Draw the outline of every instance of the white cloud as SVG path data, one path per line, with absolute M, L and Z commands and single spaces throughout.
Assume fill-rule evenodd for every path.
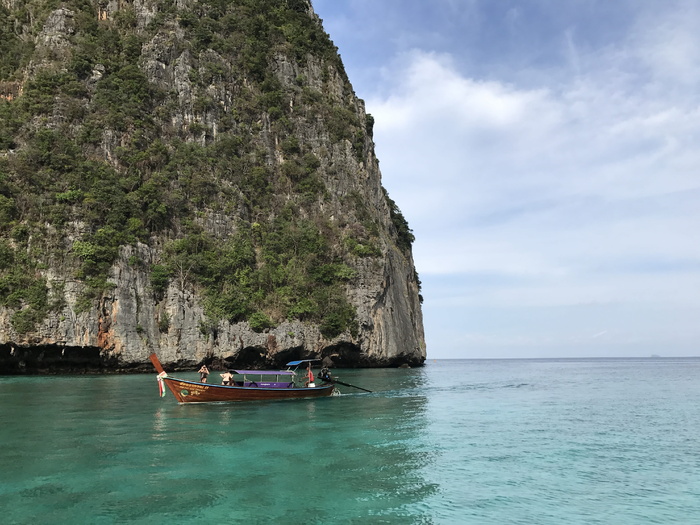
M 637 53 L 637 58 L 648 66 L 654 79 L 666 87 L 688 87 L 695 90 L 700 79 L 700 40 L 697 35 L 700 24 L 700 4 L 691 0 L 670 3 L 665 9 L 656 9 L 646 12 L 640 19 L 636 27 L 632 42 Z
M 461 131 L 472 134 L 492 130 L 507 130 L 521 121 L 542 100 L 542 93 L 518 91 L 496 82 L 479 81 L 458 75 L 448 56 L 414 51 L 402 58 L 407 62 L 401 74 L 401 83 L 390 97 L 377 106 L 378 116 L 387 130 L 400 129 L 409 121 L 413 123 L 432 124 L 443 122 L 446 117 Z
M 638 72 L 621 73 L 612 66 L 624 56 L 642 51 L 616 48 L 596 52 L 598 64 L 590 56 L 580 57 L 582 73 L 569 84 L 526 88 L 491 80 L 483 81 L 458 70 L 450 56 L 416 51 L 401 57 L 385 74 L 389 88 L 386 96 L 368 99 L 367 106 L 376 119 L 375 136 L 386 187 L 404 211 L 418 238 L 413 252 L 429 298 L 431 277 L 453 276 L 447 295 L 426 300 L 426 306 L 461 308 L 541 308 L 578 305 L 621 305 L 614 314 L 624 318 L 618 331 L 598 326 L 599 338 L 554 334 L 555 341 L 588 341 L 633 344 L 634 323 L 650 324 L 656 303 L 671 308 L 697 308 L 700 285 L 700 249 L 695 231 L 700 221 L 700 212 L 694 204 L 700 194 L 700 149 L 700 112 L 697 98 L 668 99 L 668 94 L 658 88 L 659 76 L 645 77 Z M 669 339 L 700 337 L 699 329 L 674 327 L 674 333 L 662 331 Z M 501 276 L 501 280 L 479 288 L 470 276 Z M 694 47 L 678 35 L 674 40 L 684 42 L 683 64 L 694 58 Z M 465 338 L 501 340 L 489 332 L 469 332 Z M 523 333 L 512 335 L 511 345 L 529 338 Z M 666 64 L 664 71 L 671 71 L 675 64 Z M 650 331 L 640 330 L 648 340 Z
M 433 7 L 443 15 L 432 17 L 454 36 L 459 25 L 464 40 L 439 39 L 434 26 L 421 33 L 422 24 L 413 17 L 426 7 L 420 2 L 371 4 L 364 1 L 355 25 L 371 25 L 376 40 L 386 28 L 391 45 L 381 46 L 355 66 L 364 79 L 371 68 L 374 84 L 366 98 L 368 111 L 375 116 L 375 137 L 385 185 L 416 233 L 414 255 L 422 281 L 429 355 L 531 355 L 541 346 L 553 352 L 575 345 L 579 352 L 635 352 L 634 348 L 663 345 L 697 353 L 694 343 L 700 340 L 700 248 L 696 232 L 700 219 L 700 147 L 700 37 L 700 4 L 690 0 L 617 4 L 605 8 L 619 18 L 607 25 L 593 16 L 595 4 L 574 2 L 554 7 L 548 2 L 525 4 L 511 11 L 489 2 L 445 0 Z M 373 57 L 386 56 L 387 48 L 400 51 L 391 63 L 378 64 Z M 507 45 L 536 42 L 521 54 Z M 395 34 L 402 20 L 409 24 L 407 37 Z M 376 4 L 382 16 L 368 17 L 365 11 Z

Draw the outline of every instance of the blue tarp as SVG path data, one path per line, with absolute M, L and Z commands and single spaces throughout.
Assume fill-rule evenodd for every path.
M 309 359 L 307 360 L 299 360 L 290 362 L 285 366 L 296 366 L 303 363 L 316 362 L 321 360 L 319 359 Z

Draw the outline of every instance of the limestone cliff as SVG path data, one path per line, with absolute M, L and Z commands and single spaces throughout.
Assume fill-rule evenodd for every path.
M 278 365 L 295 358 L 330 357 L 337 366 L 376 366 L 421 365 L 426 357 L 418 280 L 411 254 L 412 234 L 398 208 L 384 191 L 372 140 L 372 119 L 352 90 L 338 55 L 308 0 L 69 0 L 56 2 L 0 0 L 0 93 L 0 371 L 147 368 L 147 355 L 155 351 L 166 365 L 187 368 L 201 362 L 243 365 Z

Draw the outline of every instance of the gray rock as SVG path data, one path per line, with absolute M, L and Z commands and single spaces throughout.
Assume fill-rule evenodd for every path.
M 259 334 L 245 322 L 207 325 L 201 293 L 184 279 L 173 278 L 164 294 L 156 298 L 149 283 L 149 266 L 161 260 L 163 239 L 155 239 L 147 245 L 123 246 L 108 278 L 114 287 L 85 312 L 76 307 L 86 284 L 74 278 L 69 261 L 54 261 L 42 272 L 52 286 L 61 284 L 66 306 L 50 313 L 34 333 L 16 334 L 10 321 L 12 310 L 0 306 L 0 367 L 19 369 L 33 347 L 35 361 L 49 349 L 60 349 L 60 355 L 51 352 L 53 363 L 92 348 L 99 352 L 99 366 L 110 369 L 150 369 L 148 355 L 155 351 L 166 366 L 187 367 L 203 362 L 270 364 L 278 365 L 295 358 L 322 358 L 336 366 L 377 366 L 422 365 L 426 355 L 418 282 L 411 251 L 397 248 L 396 234 L 382 186 L 380 171 L 370 134 L 366 135 L 360 156 L 349 140 L 331 141 L 327 124 L 320 118 L 310 118 L 290 100 L 290 123 L 301 144 L 321 161 L 318 170 L 329 196 L 316 204 L 343 231 L 363 228 L 356 210 L 347 204 L 351 197 L 362 202 L 370 219 L 378 226 L 379 256 L 353 258 L 346 261 L 357 273 L 345 290 L 349 301 L 357 310 L 358 331 L 326 339 L 315 324 L 288 320 Z M 140 65 L 148 80 L 178 101 L 167 108 L 168 134 L 204 144 L 216 139 L 219 126 L 248 80 L 232 77 L 232 61 L 237 59 L 206 50 L 193 57 L 177 24 L 166 22 L 151 39 L 143 44 Z M 359 123 L 367 121 L 364 102 L 356 97 L 342 72 L 331 63 L 310 55 L 297 63 L 280 54 L 272 60 L 271 69 L 280 83 L 288 88 L 301 82 L 343 108 L 352 108 Z M 70 53 L 70 36 L 75 31 L 72 11 L 62 8 L 51 13 L 36 40 L 38 52 L 27 74 L 46 67 L 60 68 Z M 223 211 L 207 210 L 195 218 L 203 230 L 222 240 L 235 233 L 237 220 L 250 220 L 242 204 L 236 209 Z M 268 152 L 271 165 L 286 162 L 272 130 L 269 116 L 263 113 L 259 122 L 259 147 Z M 115 152 L 125 138 L 113 130 L 104 128 L 97 153 L 116 166 Z M 155 17 L 157 3 L 137 0 L 132 3 L 139 32 Z M 66 255 L 87 226 L 75 223 L 64 240 Z M 98 15 L 108 20 L 123 4 L 115 0 L 104 3 Z M 88 83 L 98 82 L 106 70 L 97 64 Z M 206 130 L 196 135 L 187 130 L 195 122 Z M 206 83 L 194 83 L 191 75 L 208 78 Z M 190 4 L 190 0 L 177 0 L 182 8 Z M 3 5 L 12 5 L 14 0 L 3 0 Z M 203 106 L 201 100 L 214 101 Z

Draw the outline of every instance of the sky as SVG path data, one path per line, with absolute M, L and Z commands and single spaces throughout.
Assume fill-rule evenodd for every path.
M 421 282 L 428 359 L 455 358 L 643 357 L 700 356 L 700 88 L 700 1 L 680 0 L 313 0 L 313 6 L 338 49 L 354 89 L 375 119 L 374 139 L 384 187 L 401 209 L 416 237 L 412 251 Z

